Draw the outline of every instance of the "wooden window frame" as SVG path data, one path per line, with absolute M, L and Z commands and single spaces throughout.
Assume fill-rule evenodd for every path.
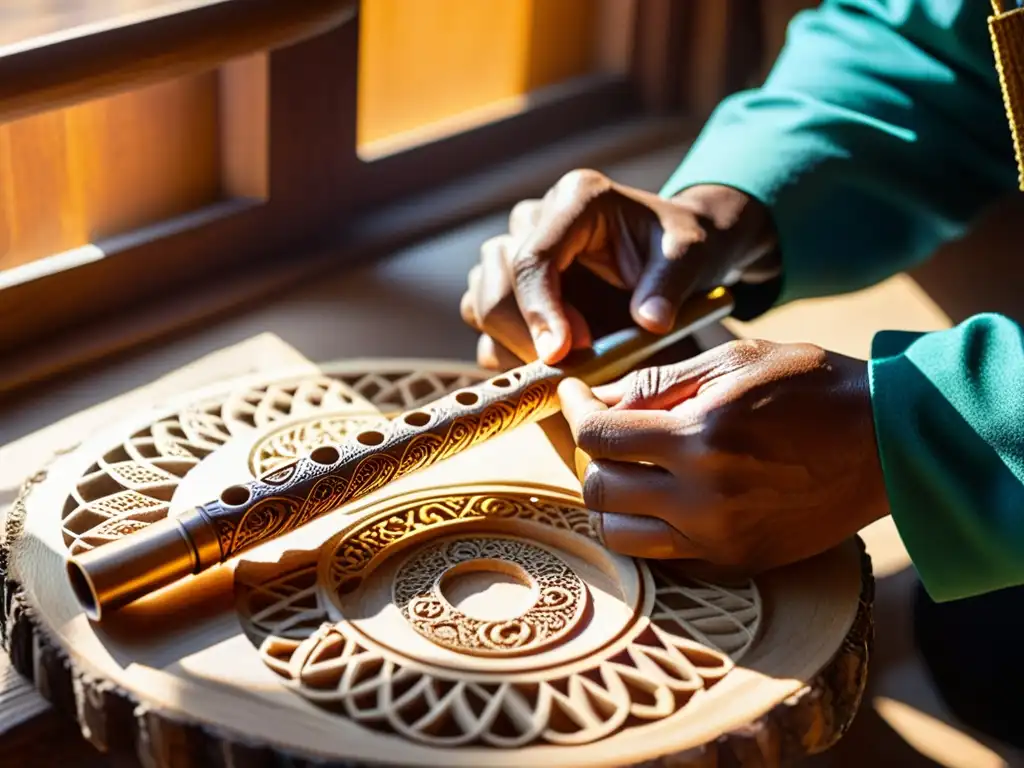
M 739 7 L 756 10 L 757 0 L 642 0 L 636 4 L 631 62 L 625 74 L 585 76 L 546 90 L 526 110 L 473 129 L 366 162 L 355 151 L 358 54 L 358 0 L 307 0 L 294 4 L 272 0 L 231 0 L 196 4 L 189 10 L 8 53 L 0 52 L 0 117 L 2 121 L 136 88 L 155 81 L 229 65 L 220 70 L 223 146 L 239 153 L 235 167 L 249 168 L 254 142 L 265 141 L 262 171 L 240 182 L 232 197 L 190 213 L 19 269 L 17 280 L 0 281 L 0 357 L 9 361 L 0 382 L 0 395 L 77 364 L 155 337 L 195 318 L 286 285 L 286 276 L 382 254 L 408 240 L 508 204 L 538 181 L 536 162 L 532 179 L 508 171 L 508 163 L 528 168 L 548 148 L 570 140 L 579 151 L 561 156 L 575 165 L 649 142 L 683 138 L 724 93 L 738 86 L 758 62 L 737 68 L 727 40 L 729 18 Z M 109 324 L 161 298 L 160 318 L 111 335 Z M 596 129 L 630 125 L 598 146 L 586 142 Z M 471 182 L 486 171 L 497 188 L 473 194 Z M 566 171 L 546 164 L 547 174 Z

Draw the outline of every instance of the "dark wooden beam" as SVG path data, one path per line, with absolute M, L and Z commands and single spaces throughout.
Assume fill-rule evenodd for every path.
M 685 106 L 684 77 L 690 47 L 700 44 L 693 38 L 691 24 L 693 0 L 644 0 L 638 4 L 634 32 L 635 37 L 630 74 L 645 109 L 654 113 L 674 112 Z
M 211 69 L 224 62 L 250 53 L 279 48 L 322 34 L 355 18 L 357 0 L 304 0 L 295 3 L 278 0 L 189 0 L 185 2 L 152 2 L 135 11 L 93 16 L 86 11 L 96 2 L 76 0 L 55 15 L 68 24 L 51 29 L 32 23 L 38 13 L 19 18 L 10 8 L 0 14 L 0 123 L 169 79 Z M 74 23 L 85 18 L 92 23 Z M 76 6 L 86 7 L 76 14 Z

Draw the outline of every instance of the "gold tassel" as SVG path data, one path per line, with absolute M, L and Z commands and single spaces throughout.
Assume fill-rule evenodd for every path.
M 1024 192 L 1024 7 L 1003 12 L 1000 0 L 991 0 L 994 14 L 989 19 L 989 26 L 1001 88 L 1009 122 L 1017 163 L 1020 189 Z

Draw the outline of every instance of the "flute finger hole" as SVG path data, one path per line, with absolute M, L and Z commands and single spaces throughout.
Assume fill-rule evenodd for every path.
M 250 500 L 250 492 L 249 488 L 243 485 L 234 485 L 224 490 L 221 495 L 220 499 L 223 504 L 230 506 L 239 506 L 244 504 Z
M 408 413 L 404 418 L 405 423 L 413 427 L 425 427 L 430 421 L 431 417 L 429 413 L 421 411 Z
M 470 391 L 464 391 L 456 394 L 455 397 L 456 401 L 462 405 L 467 406 L 476 405 L 480 398 L 477 393 Z
M 309 458 L 316 463 L 323 465 L 331 465 L 338 461 L 340 457 L 339 451 L 333 446 L 321 446 L 312 451 Z
M 375 430 L 368 430 L 358 434 L 356 440 L 363 445 L 370 446 L 377 446 L 384 442 L 384 434 Z

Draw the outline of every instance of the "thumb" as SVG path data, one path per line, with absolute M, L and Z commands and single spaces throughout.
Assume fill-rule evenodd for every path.
M 650 257 L 638 281 L 632 297 L 630 309 L 635 322 L 646 330 L 655 333 L 666 333 L 671 329 L 681 304 L 697 287 L 699 276 L 699 262 L 690 252 L 693 238 L 685 238 L 657 226 L 651 233 Z
M 680 363 L 639 369 L 614 382 L 593 388 L 593 396 L 605 405 L 618 410 L 634 409 L 639 410 L 668 410 L 695 396 L 714 367 L 714 357 L 713 350 Z
M 570 428 L 574 442 L 578 442 L 579 429 L 583 422 L 592 414 L 608 410 L 607 406 L 596 397 L 590 387 L 580 380 L 573 378 L 568 378 L 559 383 L 558 392 L 562 414 Z

